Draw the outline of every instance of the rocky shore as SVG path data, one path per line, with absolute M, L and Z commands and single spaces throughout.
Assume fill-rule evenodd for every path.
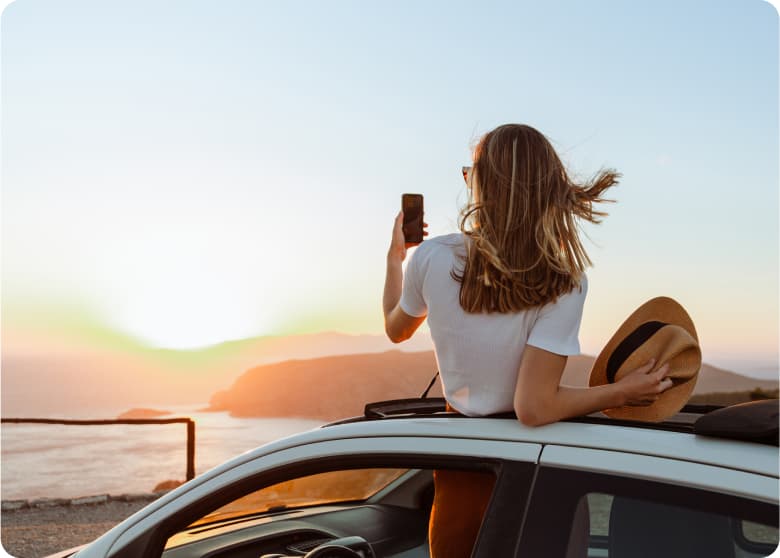
M 43 498 L 34 500 L 2 500 L 2 516 L 0 516 L 0 540 L 5 551 L 12 556 L 19 558 L 41 558 L 53 553 L 90 542 L 155 499 L 161 496 L 163 492 L 145 494 L 99 495 L 68 499 Z

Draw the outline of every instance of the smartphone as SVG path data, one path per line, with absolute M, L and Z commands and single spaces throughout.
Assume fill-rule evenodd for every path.
M 403 227 L 404 236 L 407 243 L 421 243 L 423 240 L 423 218 L 424 214 L 423 207 L 423 196 L 420 194 L 414 194 L 406 193 L 402 195 Z

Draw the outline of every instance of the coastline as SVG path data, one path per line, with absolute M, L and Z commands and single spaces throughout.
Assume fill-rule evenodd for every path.
M 9 500 L 2 500 L 1 505 L 2 512 L 16 511 L 27 509 L 42 509 L 56 507 L 74 507 L 112 502 L 143 502 L 148 503 L 158 498 L 168 491 L 161 491 L 152 493 L 132 493 L 116 495 L 105 494 L 86 496 L 74 498 L 39 498 L 28 500 L 23 499 Z

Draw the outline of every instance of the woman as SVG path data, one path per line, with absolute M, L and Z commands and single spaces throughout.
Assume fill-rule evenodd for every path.
M 408 339 L 427 317 L 445 396 L 451 409 L 471 417 L 513 411 L 522 423 L 535 426 L 624 405 L 648 405 L 672 385 L 666 365 L 651 373 L 652 361 L 615 383 L 589 388 L 576 388 L 559 385 L 568 356 L 579 353 L 578 335 L 587 287 L 585 268 L 591 263 L 578 237 L 577 218 L 597 224 L 604 213 L 593 209 L 593 203 L 603 201 L 602 195 L 620 176 L 612 170 L 602 171 L 591 181 L 580 185 L 571 180 L 549 141 L 539 132 L 527 125 L 503 124 L 482 137 L 473 153 L 473 166 L 464 170 L 470 197 L 461 215 L 460 233 L 433 238 L 422 243 L 409 262 L 404 278 L 402 266 L 407 250 L 402 229 L 403 214 L 396 216 L 388 257 L 383 303 L 386 333 L 394 343 Z M 436 495 L 431 522 L 431 557 L 469 556 L 492 488 L 492 479 L 477 473 L 439 472 L 435 475 Z M 475 512 L 467 518 L 452 502 L 478 503 L 467 507 Z

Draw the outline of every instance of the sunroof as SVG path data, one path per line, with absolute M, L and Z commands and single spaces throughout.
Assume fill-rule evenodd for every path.
M 664 421 L 656 423 L 611 418 L 599 413 L 566 419 L 565 422 L 598 424 L 680 432 L 712 437 L 736 439 L 778 445 L 778 399 L 725 407 L 704 405 L 687 405 L 681 411 Z M 363 416 L 351 418 L 326 425 L 332 425 L 375 420 L 426 417 L 469 418 L 457 413 L 447 412 L 445 398 L 410 398 L 366 403 Z M 485 417 L 517 420 L 515 414 L 509 412 Z

